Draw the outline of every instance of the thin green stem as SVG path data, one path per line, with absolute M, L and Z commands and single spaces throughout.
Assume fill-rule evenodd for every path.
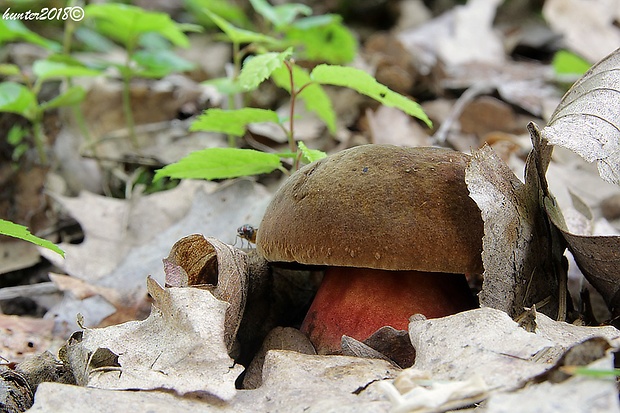
M 135 126 L 131 103 L 130 83 L 131 81 L 131 60 L 134 50 L 133 45 L 127 45 L 127 55 L 124 69 L 122 74 L 123 82 L 123 93 L 122 91 L 123 108 L 126 124 L 128 129 L 131 142 L 137 149 L 138 145 L 135 133 Z
M 295 106 L 296 98 L 298 93 L 295 89 L 293 70 L 292 66 L 294 62 L 285 60 L 284 62 L 289 74 L 290 88 L 291 102 L 289 116 L 289 130 L 287 136 L 290 151 L 294 153 L 297 152 L 297 145 L 294 136 L 294 120 Z
M 241 52 L 239 43 L 233 43 L 233 72 L 230 76 L 233 81 L 237 78 L 240 72 L 241 68 Z M 235 100 L 235 96 L 233 92 L 228 95 L 228 109 L 232 110 L 236 109 Z M 233 148 L 237 146 L 237 141 L 235 135 L 227 135 L 228 146 Z
M 46 138 L 44 133 L 43 128 L 42 120 L 38 116 L 37 119 L 33 121 L 33 132 L 35 144 L 40 160 L 42 165 L 48 165 L 48 160 L 46 152 Z

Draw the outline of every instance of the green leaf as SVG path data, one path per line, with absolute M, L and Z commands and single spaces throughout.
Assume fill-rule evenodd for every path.
M 214 27 L 215 25 L 213 21 L 207 15 L 206 10 L 209 10 L 229 22 L 238 26 L 243 27 L 249 26 L 250 22 L 243 9 L 229 0 L 184 0 L 187 9 L 192 17 L 200 24 L 206 27 Z
M 21 73 L 20 69 L 17 65 L 13 64 L 0 64 L 0 75 L 7 76 L 13 76 L 18 75 Z
M 219 92 L 225 95 L 230 95 L 240 93 L 242 93 L 244 90 L 239 84 L 238 82 L 230 78 L 223 77 L 219 78 L 212 79 L 202 82 L 202 84 L 214 86 Z
M 278 124 L 279 120 L 276 112 L 271 110 L 252 108 L 244 108 L 236 110 L 208 109 L 194 121 L 190 127 L 189 131 L 204 131 L 219 132 L 236 136 L 243 136 L 247 125 L 255 122 L 274 122 Z
M 208 148 L 190 154 L 176 163 L 168 165 L 155 173 L 154 182 L 164 177 L 192 179 L 224 179 L 268 173 L 281 168 L 280 158 L 276 155 L 249 149 L 225 148 Z
M 24 240 L 51 250 L 57 253 L 63 257 L 66 255 L 63 250 L 53 243 L 45 239 L 40 238 L 31 234 L 27 227 L 13 223 L 13 222 L 0 219 L 0 234 L 5 235 Z
M 324 158 L 328 155 L 324 152 L 319 150 L 307 148 L 303 141 L 297 141 L 298 148 L 302 154 L 303 159 L 308 163 L 310 163 Z
M 312 17 L 306 19 L 300 20 L 300 24 L 296 23 L 285 31 L 286 39 L 291 42 L 296 46 L 296 51 L 303 57 L 309 60 L 318 61 L 322 61 L 334 64 L 344 64 L 352 61 L 357 52 L 357 42 L 352 34 L 341 22 L 340 16 L 335 16 L 318 20 Z M 317 22 L 327 22 L 324 24 L 314 24 Z M 302 21 L 312 19 L 310 23 Z
M 298 15 L 304 15 L 308 16 L 312 14 L 312 9 L 308 6 L 300 3 L 282 4 L 275 7 L 265 0 L 250 0 L 250 2 L 255 11 L 262 15 L 267 20 L 271 22 L 276 28 L 291 24 L 296 19 Z
M 83 76 L 97 76 L 101 74 L 101 72 L 97 70 L 89 68 L 80 64 L 73 64 L 65 62 L 46 60 L 38 60 L 34 62 L 32 69 L 37 78 L 37 82 L 43 82 L 52 79 L 58 79 Z
M 583 75 L 588 71 L 591 65 L 584 59 L 575 54 L 565 50 L 559 50 L 554 56 L 552 65 L 556 74 L 561 75 Z
M 336 115 L 333 108 L 331 100 L 325 92 L 322 86 L 312 81 L 306 69 L 296 65 L 292 65 L 293 73 L 293 80 L 297 90 L 305 85 L 307 85 L 298 96 L 305 104 L 307 109 L 313 112 L 325 123 L 332 134 L 336 132 Z M 290 78 L 288 69 L 284 66 L 272 72 L 272 78 L 276 84 L 286 90 L 290 93 Z
M 410 115 L 415 117 L 425 122 L 428 127 L 432 127 L 432 123 L 419 104 L 393 91 L 376 81 L 372 76 L 365 72 L 356 68 L 323 64 L 316 67 L 311 74 L 311 78 L 318 83 L 347 87 L 376 100 L 386 106 L 395 107 Z
M 63 93 L 59 95 L 47 102 L 41 104 L 40 109 L 44 111 L 54 108 L 66 106 L 71 106 L 80 103 L 85 98 L 86 94 L 85 90 L 80 86 L 72 86 Z
M 23 85 L 13 82 L 4 82 L 0 84 L 0 112 L 6 112 L 15 113 L 23 116 L 32 121 L 36 116 L 38 105 L 35 94 Z
M 134 70 L 135 74 L 142 77 L 155 78 L 161 78 L 169 74 L 192 70 L 196 66 L 193 62 L 186 60 L 169 50 L 142 50 L 133 54 L 132 59 L 139 64 L 143 68 L 140 70 Z
M 6 43 L 10 41 L 23 40 L 29 43 L 37 45 L 52 51 L 60 52 L 62 48 L 60 44 L 42 37 L 28 29 L 22 22 L 18 20 L 0 19 L 0 44 Z
M 147 11 L 139 7 L 123 4 L 111 3 L 91 4 L 85 7 L 85 14 L 89 20 L 95 21 L 96 29 L 103 34 L 123 44 L 128 49 L 133 48 L 141 35 L 150 32 L 158 33 L 175 45 L 181 47 L 189 47 L 189 40 L 182 30 L 188 30 L 188 26 L 177 24 L 168 14 L 157 12 Z
M 244 63 L 241 71 L 237 80 L 240 86 L 246 91 L 254 90 L 277 69 L 283 66 L 283 61 L 292 55 L 292 48 L 289 48 L 282 53 L 272 52 L 266 53 L 247 58 Z
M 259 33 L 235 27 L 214 13 L 210 12 L 209 10 L 205 10 L 205 12 L 212 20 L 227 36 L 232 43 L 240 44 L 243 43 L 254 43 L 277 44 L 281 42 L 276 38 Z

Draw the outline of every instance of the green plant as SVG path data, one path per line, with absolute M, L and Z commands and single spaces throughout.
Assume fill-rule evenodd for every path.
M 289 145 L 289 153 L 268 154 L 253 150 L 230 148 L 210 148 L 195 152 L 175 163 L 156 171 L 154 182 L 164 177 L 185 178 L 221 179 L 270 172 L 277 169 L 284 170 L 280 158 L 294 158 L 296 167 L 301 159 L 310 162 L 325 155 L 319 151 L 310 152 L 302 143 L 296 142 L 294 133 L 295 105 L 299 99 L 325 123 L 331 134 L 336 131 L 336 118 L 329 98 L 321 85 L 345 86 L 385 104 L 396 107 L 432 126 L 431 122 L 418 104 L 380 84 L 370 75 L 358 69 L 332 64 L 320 64 L 310 72 L 296 64 L 293 55 L 300 60 L 314 55 L 313 50 L 330 50 L 328 46 L 322 48 L 310 43 L 298 44 L 296 35 L 290 36 L 306 27 L 309 33 L 315 33 L 317 29 L 330 30 L 338 37 L 346 28 L 335 29 L 334 23 L 340 21 L 329 15 L 327 20 L 316 15 L 314 23 L 308 21 L 311 17 L 295 20 L 298 15 L 310 13 L 306 6 L 289 4 L 273 7 L 263 0 L 251 0 L 252 6 L 272 24 L 280 37 L 270 36 L 235 27 L 220 17 L 210 12 L 206 12 L 224 33 L 233 45 L 233 63 L 236 68 L 244 52 L 240 48 L 241 44 L 249 43 L 245 50 L 255 50 L 256 54 L 246 58 L 238 75 L 225 79 L 217 79 L 214 83 L 225 93 L 232 94 L 256 90 L 263 81 L 271 78 L 275 84 L 289 92 L 291 97 L 290 111 L 287 118 L 281 119 L 275 111 L 255 108 L 227 109 L 207 109 L 190 127 L 191 132 L 199 130 L 225 133 L 232 137 L 231 146 L 235 146 L 234 138 L 244 136 L 248 124 L 255 122 L 274 122 L 285 132 Z M 353 49 L 345 49 L 343 60 L 350 59 L 348 54 Z M 284 51 L 266 51 L 270 48 L 279 48 L 287 46 Z M 294 53 L 293 43 L 305 50 Z M 330 45 L 335 36 L 328 36 L 323 38 Z M 329 22 L 320 26 L 316 21 L 323 20 Z M 331 56 L 331 52 L 323 55 L 324 60 Z
M 560 76 L 565 75 L 581 76 L 592 66 L 583 58 L 573 53 L 566 50 L 559 50 L 554 56 L 552 63 L 555 73 L 555 74 Z
M 65 256 L 63 250 L 53 243 L 45 239 L 40 238 L 30 233 L 27 227 L 8 221 L 0 219 L 0 234 L 24 240 L 51 250 L 57 253 L 63 257 Z
M 192 69 L 194 64 L 174 54 L 169 48 L 169 43 L 178 47 L 189 47 L 189 40 L 184 32 L 191 31 L 199 31 L 201 27 L 191 24 L 181 24 L 174 21 L 165 13 L 147 11 L 138 7 L 129 5 L 112 3 L 87 5 L 85 9 L 85 14 L 94 27 L 96 31 L 121 44 L 127 53 L 123 64 L 106 63 L 105 66 L 115 66 L 120 73 L 123 81 L 123 108 L 130 137 L 135 145 L 135 130 L 133 114 L 130 99 L 130 82 L 133 77 L 160 78 L 168 74 Z
M 48 102 L 38 102 L 38 96 L 44 82 L 80 76 L 98 76 L 100 72 L 85 66 L 76 60 L 57 55 L 51 55 L 48 59 L 35 61 L 32 68 L 34 79 L 23 73 L 18 66 L 10 64 L 0 65 L 0 74 L 13 78 L 19 81 L 7 81 L 0 83 L 0 112 L 6 112 L 19 114 L 31 122 L 34 142 L 38 152 L 41 163 L 47 164 L 46 145 L 46 139 L 43 127 L 43 115 L 45 111 L 59 107 L 75 105 L 82 101 L 85 95 L 84 89 L 78 86 L 70 86 Z M 23 131 L 16 136 L 17 130 L 12 130 L 14 143 L 23 144 L 24 135 Z

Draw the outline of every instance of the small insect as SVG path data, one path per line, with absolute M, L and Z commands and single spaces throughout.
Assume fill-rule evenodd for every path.
M 237 236 L 243 240 L 245 239 L 249 243 L 255 244 L 256 242 L 256 236 L 258 229 L 249 224 L 245 224 L 237 228 Z

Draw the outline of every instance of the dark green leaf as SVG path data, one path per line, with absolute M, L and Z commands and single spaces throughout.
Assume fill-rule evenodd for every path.
M 194 152 L 177 162 L 157 171 L 153 181 L 156 181 L 164 177 L 187 179 L 223 179 L 254 175 L 271 172 L 281 167 L 280 158 L 276 155 L 249 149 L 225 148 L 209 148 Z

